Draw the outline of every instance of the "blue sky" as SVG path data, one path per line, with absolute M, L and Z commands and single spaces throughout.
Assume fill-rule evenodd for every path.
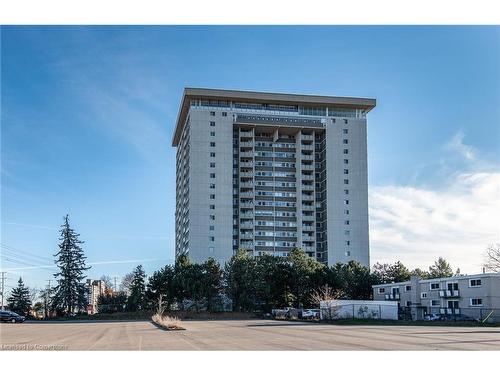
M 88 262 L 94 264 L 88 276 L 121 276 L 141 262 L 149 273 L 174 259 L 175 153 L 171 145 L 171 137 L 183 88 L 187 86 L 377 98 L 377 107 L 369 115 L 369 161 L 371 262 L 401 260 L 411 266 L 425 268 L 440 255 L 446 256 L 454 266 L 470 273 L 479 271 L 485 246 L 499 240 L 500 145 L 500 29 L 496 27 L 66 27 L 46 27 L 2 27 L 1 34 L 1 189 L 2 269 L 9 271 L 8 286 L 22 275 L 30 285 L 42 287 L 55 271 L 49 268 L 21 269 L 50 263 L 58 242 L 58 228 L 66 212 L 84 241 Z

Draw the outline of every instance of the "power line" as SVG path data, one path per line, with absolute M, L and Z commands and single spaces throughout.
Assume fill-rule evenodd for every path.
M 49 261 L 48 260 L 40 259 L 32 257 L 27 256 L 23 254 L 20 254 L 15 251 L 10 250 L 3 248 L 1 250 L 2 255 L 6 255 L 10 257 L 10 258 L 14 258 L 30 262 L 38 262 L 36 263 L 43 262 L 45 263 Z
M 12 252 L 21 253 L 17 255 L 23 255 L 31 257 L 36 258 L 43 261 L 51 261 L 53 260 L 47 257 L 38 255 L 25 250 L 22 250 L 9 245 L 3 244 L 5 243 L 0 243 L 0 246 L 3 248 Z

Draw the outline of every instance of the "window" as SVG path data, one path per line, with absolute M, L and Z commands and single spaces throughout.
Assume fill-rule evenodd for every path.
M 213 162 L 211 162 L 210 165 L 211 168 L 215 168 L 215 163 Z
M 348 134 L 348 129 L 343 129 L 343 134 Z
M 210 136 L 215 136 L 215 132 L 210 132 Z
M 349 200 L 344 200 L 344 204 L 348 205 L 349 204 Z
M 215 152 L 210 152 L 210 157 L 215 157 L 216 156 Z
M 345 240 L 345 245 L 348 246 L 350 246 L 350 242 L 348 239 L 346 242 Z
M 348 144 L 348 139 L 343 139 L 343 144 Z
M 381 294 L 385 293 L 385 288 L 378 288 L 378 293 Z
M 227 117 L 227 112 L 222 112 L 222 117 Z
M 348 210 L 344 210 L 344 214 L 349 215 L 350 213 L 350 211 Z
M 343 149 L 343 154 L 348 154 L 348 149 Z
M 213 231 L 214 229 L 214 225 L 210 225 L 209 228 L 209 230 Z
M 350 251 L 346 251 L 345 254 L 346 256 L 350 256 L 351 255 Z
M 216 143 L 215 145 L 215 142 L 210 142 L 210 147 L 215 147 Z
M 346 119 L 344 119 L 344 124 L 348 124 L 348 120 Z
M 344 235 L 350 235 L 350 230 L 345 230 L 344 233 Z
M 438 300 L 431 300 L 430 302 L 430 306 L 436 307 L 434 306 L 440 306 L 440 301 Z
M 344 194 L 349 194 L 349 190 L 348 189 L 344 189 Z
M 406 307 L 411 307 L 412 303 L 411 301 L 406 301 Z
M 348 169 L 344 169 L 343 172 L 345 174 L 349 174 L 349 170 Z
M 215 205 L 210 205 L 210 209 L 213 209 L 211 210 L 215 209 Z
M 215 126 L 215 122 L 213 121 L 211 121 L 210 124 L 210 126 L 214 127 Z
M 210 242 L 214 242 L 215 241 L 215 237 L 214 236 L 210 236 L 210 238 L 209 236 Z
M 215 184 L 211 183 L 209 186 L 210 189 L 215 189 Z
M 430 286 L 430 290 L 435 290 L 439 289 L 439 283 L 431 283 Z
M 343 159 L 343 163 L 346 164 L 350 163 L 349 162 L 348 159 Z
M 350 225 L 350 221 L 349 220 L 345 220 L 344 223 L 346 225 Z
M 210 199 L 215 199 L 215 194 L 210 194 Z
M 216 177 L 215 173 L 210 173 L 210 178 L 215 178 Z
M 210 116 L 215 116 L 215 112 L 213 111 L 211 111 L 210 114 Z
M 483 303 L 482 298 L 470 298 L 470 305 L 473 306 L 483 306 Z
M 209 247 L 209 251 L 210 253 L 214 253 L 214 247 Z
M 481 279 L 470 279 L 469 282 L 469 287 L 479 287 L 483 284 L 482 283 Z
M 344 179 L 344 184 L 349 184 L 349 180 L 348 179 Z
M 423 299 L 427 298 L 427 293 L 426 292 L 422 292 L 421 294 L 421 298 Z
M 210 216 L 210 220 L 215 220 L 215 215 L 210 215 L 209 218 Z
M 411 291 L 411 285 L 406 285 L 405 287 L 405 291 Z

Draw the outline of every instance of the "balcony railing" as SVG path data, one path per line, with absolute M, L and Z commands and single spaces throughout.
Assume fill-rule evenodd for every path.
M 450 298 L 459 297 L 460 295 L 459 290 L 439 290 L 439 296 L 442 298 Z
M 398 293 L 394 294 L 386 294 L 385 297 L 386 300 L 400 300 L 400 294 Z
M 460 308 L 440 308 L 440 314 L 453 315 L 460 314 Z

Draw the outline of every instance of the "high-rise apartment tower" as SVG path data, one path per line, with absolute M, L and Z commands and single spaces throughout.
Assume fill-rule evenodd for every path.
M 369 265 L 367 166 L 367 129 L 366 114 L 377 105 L 375 99 L 254 92 L 211 89 L 186 88 L 183 95 L 172 143 L 177 149 L 175 235 L 176 256 L 186 253 L 193 262 L 202 262 L 212 257 L 224 264 L 238 249 L 245 249 L 256 256 L 267 254 L 286 257 L 293 248 L 301 248 L 312 257 L 327 264 L 356 260 L 365 265 Z

